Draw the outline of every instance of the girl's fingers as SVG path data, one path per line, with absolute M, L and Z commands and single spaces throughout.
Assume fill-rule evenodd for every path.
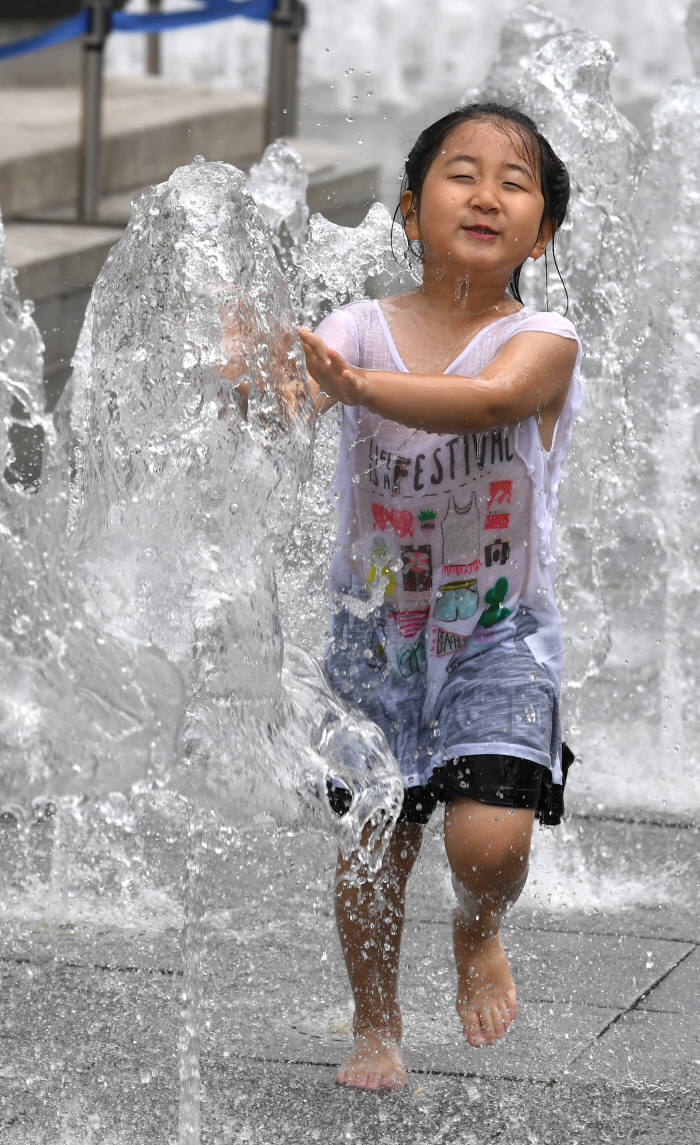
M 320 347 L 324 345 L 321 339 L 306 328 L 300 327 L 298 330 L 301 341 L 306 344 L 315 348 Z
M 302 343 L 320 356 L 323 360 L 330 361 L 329 355 L 340 357 L 335 351 L 329 349 L 322 340 L 322 339 L 304 327 L 299 327 L 298 330 Z

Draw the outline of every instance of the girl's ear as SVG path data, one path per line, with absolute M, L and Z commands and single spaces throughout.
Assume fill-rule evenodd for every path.
M 421 237 L 418 223 L 418 219 L 413 192 L 407 190 L 401 193 L 400 202 L 400 207 L 404 222 L 404 230 L 406 235 L 409 240 L 420 240 Z
M 543 220 L 536 243 L 529 256 L 536 261 L 544 252 L 547 246 L 552 239 L 556 230 L 556 226 L 554 220 L 548 217 Z

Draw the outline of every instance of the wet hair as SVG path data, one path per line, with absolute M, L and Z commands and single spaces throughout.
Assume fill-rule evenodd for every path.
M 485 102 L 460 106 L 422 131 L 406 159 L 401 192 L 410 191 L 413 197 L 413 206 L 418 210 L 424 181 L 433 162 L 451 131 L 463 122 L 488 120 L 500 122 L 504 131 L 518 135 L 538 181 L 544 201 L 542 220 L 552 219 L 555 233 L 566 216 L 570 192 L 570 181 L 567 168 L 530 117 L 515 107 L 494 102 Z M 517 301 L 523 302 L 518 289 L 522 263 L 513 270 L 508 286 L 509 291 Z M 552 254 L 556 270 L 567 294 L 556 259 L 552 239 Z M 411 240 L 407 240 L 409 249 L 414 256 L 421 258 L 421 253 L 411 246 Z M 395 220 L 400 209 L 400 203 L 394 215 Z M 547 269 L 545 251 L 545 274 Z

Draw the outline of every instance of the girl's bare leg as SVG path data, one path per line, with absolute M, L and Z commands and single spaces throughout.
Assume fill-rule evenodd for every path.
M 467 1041 L 475 1047 L 493 1043 L 505 1033 L 516 1013 L 516 990 L 499 934 L 499 923 L 505 912 L 517 899 L 526 882 L 534 811 L 503 808 L 483 804 L 459 797 L 448 804 L 445 814 L 445 844 L 458 902 L 453 919 L 453 943 L 458 978 L 457 1009 Z
M 335 894 L 336 922 L 355 1004 L 353 1049 L 335 1077 L 339 1083 L 367 1089 L 399 1088 L 405 1084 L 405 1074 L 400 1054 L 401 1017 L 398 999 L 398 975 L 400 946 L 404 915 L 406 882 L 420 850 L 422 829 L 418 824 L 399 823 L 394 830 L 379 873 L 372 880 L 356 860 L 338 860 Z

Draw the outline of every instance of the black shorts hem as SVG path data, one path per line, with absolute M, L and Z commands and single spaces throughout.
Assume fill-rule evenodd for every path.
M 535 810 L 536 819 L 546 825 L 559 825 L 564 812 L 563 792 L 569 768 L 575 757 L 566 743 L 562 745 L 562 761 L 563 783 L 552 783 L 550 769 L 533 761 L 512 756 L 496 754 L 457 757 L 436 768 L 427 785 L 407 787 L 398 821 L 427 825 L 439 801 L 448 804 L 453 798 L 466 797 L 486 805 Z M 327 787 L 330 806 L 341 816 L 348 811 L 352 798 L 350 792 L 328 782 Z

